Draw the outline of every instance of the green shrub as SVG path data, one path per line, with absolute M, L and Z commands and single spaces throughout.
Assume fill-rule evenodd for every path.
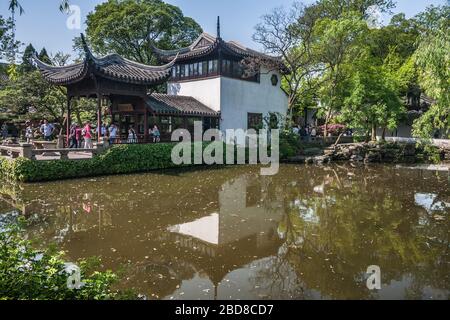
M 162 144 L 134 145 L 117 145 L 110 148 L 105 152 L 91 159 L 79 160 L 64 160 L 34 161 L 23 158 L 19 158 L 12 160 L 0 157 L 0 178 L 11 181 L 28 182 L 34 182 L 98 176 L 102 175 L 123 174 L 146 172 L 153 170 L 175 168 L 188 165 L 175 165 L 172 161 L 171 156 L 172 150 L 175 144 L 171 143 L 162 143 Z M 202 150 L 212 143 L 204 143 L 198 142 L 202 145 Z M 226 146 L 224 143 L 224 160 L 226 156 Z M 249 159 L 249 153 L 247 148 L 246 153 L 246 159 Z M 192 151 L 192 164 L 194 155 Z M 189 147 L 192 147 L 198 143 L 195 143 Z M 235 148 L 235 156 L 237 152 L 237 148 Z M 223 142 L 212 142 L 217 144 Z
M 289 158 L 297 155 L 301 149 L 301 147 L 300 136 L 289 131 L 285 131 L 280 134 L 280 158 L 281 160 L 285 160 Z
M 55 252 L 49 249 L 41 250 L 35 250 L 32 246 L 30 241 L 24 240 L 21 227 L 16 224 L 0 230 L 0 300 L 80 300 L 104 300 L 120 298 L 120 293 L 111 289 L 111 286 L 117 277 L 110 271 L 104 272 L 90 271 L 88 261 L 79 261 L 78 265 L 81 270 L 81 281 L 83 285 L 78 289 L 69 289 L 67 285 L 68 275 L 65 271 L 66 266 L 63 258 L 64 252 Z
M 419 160 L 426 161 L 434 163 L 438 163 L 442 160 L 441 153 L 440 149 L 437 147 L 428 143 L 421 143 L 416 145 L 416 158 Z
M 0 177 L 11 181 L 32 182 L 64 179 L 97 176 L 111 174 L 122 174 L 138 172 L 143 172 L 151 170 L 176 167 L 171 160 L 171 152 L 174 144 L 152 144 L 150 145 L 123 145 L 113 146 L 105 152 L 91 159 L 79 160 L 64 160 L 34 161 L 23 158 L 12 160 L 0 158 Z
M 354 137 L 353 135 L 353 140 L 355 143 L 364 142 L 366 141 L 367 137 L 365 136 L 361 136 L 355 135 Z

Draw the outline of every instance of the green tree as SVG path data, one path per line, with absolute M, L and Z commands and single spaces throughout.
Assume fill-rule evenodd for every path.
M 349 96 L 344 99 L 344 106 L 341 111 L 339 118 L 346 123 L 350 124 L 353 128 L 363 128 L 374 142 L 377 136 L 377 128 L 383 128 L 383 139 L 386 129 L 394 130 L 406 112 L 403 102 L 399 99 L 400 84 L 395 74 L 398 69 L 397 58 L 395 55 L 389 55 L 381 66 L 377 64 L 375 59 L 367 52 L 355 61 L 355 68 L 352 68 L 352 77 L 348 84 L 348 88 Z
M 395 78 L 399 87 L 397 91 L 400 99 L 404 100 L 406 106 L 417 108 L 420 106 L 416 105 L 420 96 L 421 90 L 418 81 L 418 70 L 412 58 L 412 56 L 417 48 L 417 41 L 419 34 L 419 29 L 415 19 L 406 19 L 404 14 L 400 13 L 392 17 L 390 23 L 386 26 L 370 30 L 367 40 L 371 54 L 380 66 L 388 59 L 389 65 L 385 65 L 384 68 L 389 67 L 391 75 Z
M 87 36 L 94 51 L 101 54 L 117 53 L 127 58 L 146 64 L 154 63 L 156 59 L 152 51 L 151 45 L 166 49 L 186 46 L 192 43 L 202 31 L 201 27 L 192 19 L 184 16 L 182 12 L 178 7 L 167 4 L 159 0 L 144 0 L 140 1 L 126 0 L 122 1 L 110 0 L 97 6 L 87 17 Z M 75 43 L 75 46 L 79 46 L 79 38 Z
M 362 36 L 367 32 L 367 25 L 358 14 L 351 12 L 343 14 L 341 18 L 337 19 L 324 18 L 319 21 L 315 29 L 317 39 L 316 46 L 319 61 L 325 66 L 326 70 L 321 76 L 321 86 L 318 92 L 320 103 L 318 107 L 318 114 L 325 119 L 325 123 L 324 136 L 327 136 L 327 127 L 333 117 L 337 115 L 342 107 L 344 98 L 347 91 L 346 84 L 350 74 L 347 67 L 350 64 L 354 63 L 354 59 L 359 55 L 361 40 Z
M 390 23 L 386 26 L 379 28 L 375 28 L 370 31 L 370 36 L 369 43 L 371 47 L 371 51 L 374 56 L 379 58 L 381 63 L 384 58 L 386 58 L 392 48 L 394 48 L 404 62 L 415 52 L 417 47 L 416 43 L 419 35 L 419 30 L 416 21 L 413 19 L 406 19 L 403 12 L 392 17 Z
M 37 55 L 37 53 L 35 49 L 32 44 L 29 44 L 26 48 L 22 57 L 22 63 L 20 67 L 20 70 L 23 72 L 29 72 L 36 69 L 35 68 L 31 62 L 31 58 L 35 55 Z
M 16 52 L 20 44 L 12 38 L 12 33 L 13 23 L 11 18 L 5 18 L 0 15 L 0 60 L 5 60 L 9 62 L 11 59 L 11 52 Z
M 39 60 L 48 64 L 52 64 L 51 58 L 50 57 L 45 48 L 43 48 L 38 55 Z
M 11 42 L 15 44 L 16 38 L 16 12 L 18 11 L 21 16 L 24 12 L 24 10 L 18 0 L 9 0 L 9 5 L 8 9 L 10 10 L 11 14 L 11 20 L 12 24 L 11 31 Z M 12 46 L 11 50 L 8 55 L 8 59 L 11 64 L 15 63 L 17 51 Z
M 371 7 L 375 7 L 381 12 L 388 12 L 395 7 L 395 0 L 318 0 L 312 7 L 312 9 L 320 13 L 323 18 L 327 18 L 336 20 L 341 18 L 345 13 L 352 12 L 356 13 L 363 18 L 367 18 L 370 14 L 369 10 Z
M 25 120 L 31 117 L 37 119 L 48 118 L 49 121 L 56 122 L 63 126 L 66 103 L 66 92 L 64 88 L 51 85 L 43 78 L 38 70 L 29 72 L 19 73 L 15 79 L 11 79 L 0 91 L 0 109 L 6 109 L 12 118 L 16 118 L 21 120 Z
M 71 56 L 70 54 L 66 54 L 60 51 L 58 52 L 52 56 L 52 61 L 53 65 L 60 66 L 65 66 L 68 62 Z
M 444 6 L 437 12 L 433 6 L 425 13 L 418 18 L 423 20 L 422 26 L 425 26 L 425 30 L 421 35 L 419 45 L 414 57 L 416 63 L 419 69 L 419 82 L 425 93 L 435 101 L 427 112 L 420 118 L 415 121 L 413 131 L 416 136 L 423 137 L 433 137 L 435 130 L 441 130 L 444 136 L 450 137 L 450 44 L 449 29 L 450 6 Z

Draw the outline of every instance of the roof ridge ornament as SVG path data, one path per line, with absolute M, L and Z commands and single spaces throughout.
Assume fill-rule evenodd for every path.
M 35 67 L 37 67 L 45 65 L 45 63 L 39 60 L 39 58 L 36 52 L 33 52 L 32 56 L 29 58 L 29 62 Z
M 220 16 L 218 16 L 217 19 L 217 38 L 220 39 L 221 37 L 221 29 L 220 20 Z
M 84 52 L 85 50 L 86 58 L 89 59 L 95 60 L 94 56 L 91 50 L 88 45 L 84 34 L 82 32 L 81 35 L 81 39 Z

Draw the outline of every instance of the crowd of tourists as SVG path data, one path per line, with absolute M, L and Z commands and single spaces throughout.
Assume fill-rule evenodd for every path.
M 309 124 L 305 126 L 294 125 L 292 128 L 292 133 L 301 137 L 302 140 L 310 141 L 323 134 L 324 126 L 316 127 Z M 330 138 L 334 134 L 339 135 L 337 134 L 342 132 L 343 136 L 353 136 L 353 130 L 345 127 L 339 124 L 339 131 L 335 131 L 337 130 L 333 126 L 329 126 L 329 130 L 328 135 Z
M 72 124 L 69 133 L 69 148 L 82 148 L 89 149 L 93 147 L 92 138 L 98 133 L 92 127 L 88 120 L 82 128 L 76 123 Z M 116 124 L 112 123 L 108 127 L 102 124 L 100 129 L 101 137 L 107 138 L 111 145 L 119 142 L 123 143 L 120 139 L 119 129 Z M 125 143 L 131 144 L 135 144 L 139 142 L 138 136 L 133 126 L 129 126 L 127 138 Z M 160 132 L 157 126 L 155 125 L 149 129 L 149 133 L 154 143 L 160 142 Z
M 9 138 L 19 138 L 19 132 L 23 132 L 21 136 L 25 138 L 28 143 L 32 143 L 34 139 L 39 139 L 47 141 L 53 141 L 56 136 L 57 125 L 51 123 L 46 119 L 44 119 L 37 124 L 30 121 L 26 121 L 25 126 L 25 131 L 19 130 L 15 125 L 11 124 L 3 123 L 0 128 L 1 139 L 4 141 Z M 92 126 L 90 121 L 86 121 L 82 126 L 77 123 L 73 123 L 70 127 L 69 132 L 69 143 L 68 147 L 72 149 L 89 149 L 93 148 L 93 140 L 97 135 L 98 129 Z M 100 128 L 101 137 L 108 139 L 110 144 L 121 143 L 125 143 L 134 144 L 139 142 L 138 136 L 133 126 L 129 126 L 127 134 L 124 140 L 120 135 L 118 126 L 113 123 L 109 125 L 102 124 Z M 153 143 L 159 143 L 161 140 L 161 134 L 157 125 L 154 125 L 148 129 L 148 135 Z
M 300 136 L 303 139 L 308 139 L 306 140 L 313 139 L 318 135 L 318 131 L 316 127 L 310 125 L 304 126 L 293 125 L 292 132 L 296 135 Z
M 73 149 L 76 148 L 80 148 L 89 149 L 93 148 L 93 144 L 92 140 L 95 134 L 94 130 L 91 125 L 90 121 L 86 121 L 84 125 L 80 126 L 78 123 L 74 123 L 70 126 L 69 135 L 69 148 Z
M 50 123 L 45 119 L 39 122 L 38 127 L 34 127 L 31 121 L 26 121 L 25 126 L 26 126 L 24 136 L 27 142 L 30 143 L 36 138 L 41 138 L 46 141 L 52 141 L 55 133 L 56 127 L 55 125 Z M 1 137 L 3 141 L 9 138 L 19 138 L 19 132 L 22 131 L 18 129 L 16 125 L 12 124 L 3 123 L 0 130 L 1 132 Z

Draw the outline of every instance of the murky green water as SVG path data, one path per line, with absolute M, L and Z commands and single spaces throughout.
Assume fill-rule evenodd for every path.
M 0 211 L 4 221 L 12 211 L 23 213 L 33 223 L 28 231 L 30 236 L 43 238 L 43 243 L 55 243 L 68 252 L 69 259 L 94 256 L 100 257 L 104 267 L 121 272 L 120 288 L 131 288 L 153 299 L 362 299 L 372 298 L 393 299 L 448 299 L 450 294 L 449 225 L 450 199 L 449 174 L 444 172 L 377 166 L 354 168 L 347 166 L 311 167 L 285 165 L 275 177 L 260 177 L 258 168 L 238 167 L 223 169 L 109 177 L 20 186 L 3 185 L 0 191 Z M 381 269 L 382 290 L 370 291 L 366 285 L 366 270 L 369 265 L 378 265 Z

